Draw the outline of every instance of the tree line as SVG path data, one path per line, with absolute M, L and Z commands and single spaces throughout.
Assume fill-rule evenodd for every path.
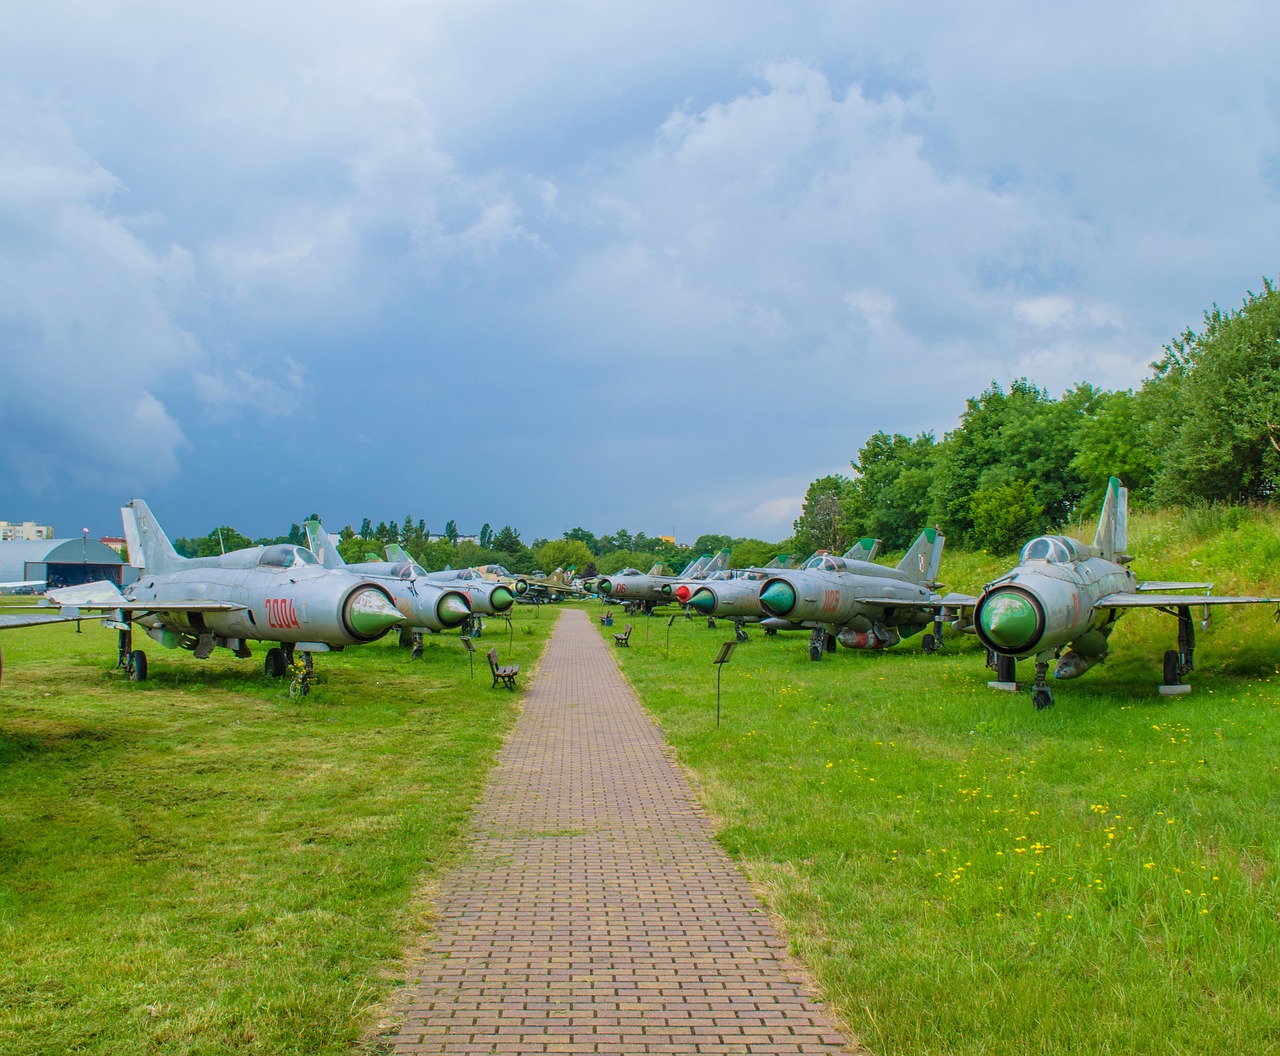
M 1275 503 L 1280 482 L 1280 292 L 1265 278 L 1261 294 L 1249 293 L 1238 311 L 1206 311 L 1202 331 L 1187 330 L 1165 347 L 1150 376 L 1135 390 L 1105 391 L 1083 381 L 1056 398 L 1023 377 L 1005 389 L 996 383 L 967 401 L 958 426 L 938 441 L 929 431 L 914 437 L 878 431 L 867 439 L 850 465 L 854 474 L 823 477 L 810 485 L 795 529 L 797 550 L 844 549 L 860 536 L 878 536 L 889 549 L 905 549 L 924 525 L 935 525 L 957 544 L 998 553 L 1013 552 L 1026 538 L 1097 516 L 1109 476 L 1118 476 L 1129 489 L 1131 504 L 1151 508 L 1220 503 Z

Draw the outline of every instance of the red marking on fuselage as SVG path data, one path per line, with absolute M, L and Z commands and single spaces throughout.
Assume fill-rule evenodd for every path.
M 822 611 L 827 612 L 835 611 L 839 606 L 840 595 L 838 590 L 834 589 L 828 589 L 823 591 Z
M 292 599 L 284 598 L 266 598 L 265 603 L 268 616 L 268 627 L 275 629 L 288 629 L 295 628 L 300 629 L 300 625 Z

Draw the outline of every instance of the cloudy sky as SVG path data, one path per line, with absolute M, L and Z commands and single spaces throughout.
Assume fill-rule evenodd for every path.
M 1138 385 L 1166 341 L 1280 273 L 1280 8 L 1264 0 L 1114 4 L 812 2 L 431 0 L 186 4 L 48 2 L 10 6 L 0 20 L 0 519 L 50 521 L 61 534 L 117 532 L 119 504 L 142 495 L 174 536 L 230 523 L 251 535 L 276 534 L 314 510 L 331 525 L 412 515 L 434 527 L 514 524 L 527 541 L 568 529 L 787 536 L 809 480 L 843 469 L 871 431 L 943 433 L 987 382 L 1026 376 L 1057 394 L 1081 379 L 1112 388 Z

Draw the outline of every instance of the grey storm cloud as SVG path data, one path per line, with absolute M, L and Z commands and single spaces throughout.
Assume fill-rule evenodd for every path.
M 785 536 L 808 480 L 844 468 L 871 431 L 944 431 L 985 383 L 1025 375 L 1056 392 L 1082 379 L 1111 387 L 1137 385 L 1163 342 L 1274 272 L 1280 208 L 1277 70 L 1270 54 L 1280 14 L 1262 2 L 1036 8 L 1004 1 L 971 5 L 659 3 L 632 10 L 580 0 L 531 7 L 507 2 L 341 5 L 49 5 L 18 10 L 0 44 L 0 424 L 18 501 L 76 521 L 117 504 L 126 481 L 182 505 L 194 528 L 226 519 L 263 534 L 323 504 L 327 519 L 414 515 L 524 525 L 526 537 L 584 525 Z M 497 510 L 492 483 L 516 453 L 539 464 L 510 474 Z M 269 462 L 283 488 L 230 468 Z M 414 451 L 413 476 L 395 452 Z

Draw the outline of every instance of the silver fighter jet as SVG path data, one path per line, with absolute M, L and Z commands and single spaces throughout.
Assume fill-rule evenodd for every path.
M 766 628 L 783 629 L 811 628 L 810 659 L 820 660 L 824 652 L 834 652 L 836 641 L 850 649 L 880 649 L 897 644 L 903 636 L 912 636 L 934 623 L 935 630 L 921 639 L 924 651 L 935 652 L 939 645 L 941 598 L 936 592 L 936 580 L 945 538 L 933 528 L 925 529 L 895 569 L 858 557 L 819 554 L 809 559 L 801 569 L 777 574 L 762 584 L 759 597 L 762 609 L 772 619 L 764 621 Z M 873 554 L 877 548 L 877 540 L 862 540 L 856 547 Z
M 304 524 L 311 550 L 324 568 L 342 570 L 374 580 L 390 595 L 396 608 L 405 616 L 405 622 L 400 631 L 402 644 L 411 647 L 414 658 L 421 657 L 423 650 L 423 632 L 437 633 L 441 630 L 460 626 L 472 618 L 473 600 L 466 591 L 443 586 L 428 581 L 424 570 L 409 559 L 403 562 L 386 562 L 372 561 L 347 564 L 318 520 L 309 520 Z
M 279 678 L 290 672 L 296 650 L 303 658 L 290 692 L 303 695 L 310 689 L 313 654 L 377 640 L 406 618 L 393 605 L 388 590 L 373 580 L 323 568 L 308 549 L 288 544 L 252 547 L 213 557 L 186 559 L 177 554 L 144 501 L 135 499 L 121 510 L 131 563 L 142 571 L 138 580 L 123 592 L 109 581 L 51 591 L 47 595 L 65 617 L 75 617 L 85 610 L 107 613 L 103 624 L 119 632 L 119 667 L 135 682 L 147 678 L 147 654 L 133 647 L 132 634 L 135 623 L 164 647 L 191 649 L 197 658 L 206 658 L 219 646 L 243 658 L 250 656 L 249 641 L 276 642 L 265 654 L 266 673 Z
M 1061 680 L 1076 678 L 1107 657 L 1110 636 L 1119 617 L 1130 608 L 1153 608 L 1178 618 L 1178 646 L 1164 653 L 1162 694 L 1189 693 L 1181 678 L 1193 669 L 1195 636 L 1192 606 L 1204 606 L 1202 627 L 1207 627 L 1209 606 L 1232 604 L 1277 604 L 1280 599 L 1248 596 L 1234 597 L 1179 593 L 1174 591 L 1210 591 L 1211 583 L 1141 582 L 1127 566 L 1132 559 L 1127 553 L 1127 490 L 1112 476 L 1092 546 L 1066 536 L 1041 536 L 1023 546 L 1017 567 L 987 585 L 977 599 L 953 595 L 944 600 L 958 608 L 957 629 L 975 632 L 988 650 L 997 675 L 996 686 L 1016 688 L 1015 666 L 1018 659 L 1036 658 L 1032 700 L 1040 710 L 1054 703 L 1047 679 L 1049 664 L 1056 659 L 1054 677 Z

